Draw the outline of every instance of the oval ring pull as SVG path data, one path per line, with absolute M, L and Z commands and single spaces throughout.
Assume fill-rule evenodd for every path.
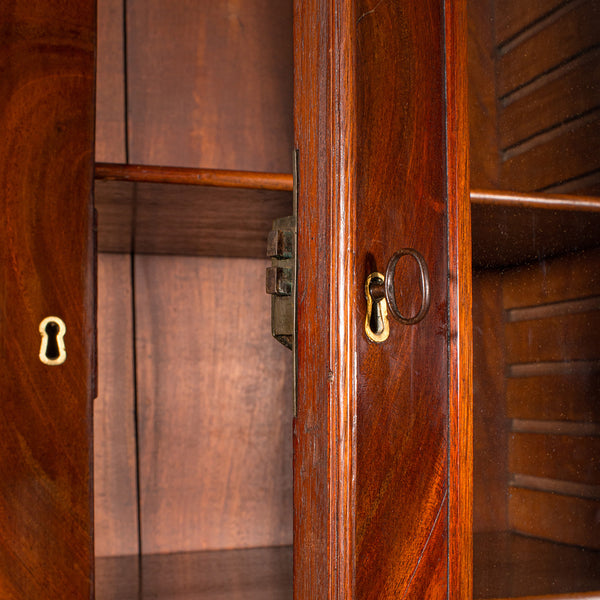
M 383 281 L 379 278 L 372 279 L 369 286 L 369 291 L 372 298 L 373 302 L 378 302 L 384 298 L 393 317 L 400 322 L 406 325 L 413 325 L 421 321 L 426 315 L 429 309 L 431 299 L 430 296 L 430 278 L 428 268 L 425 260 L 421 253 L 414 249 L 410 248 L 403 248 L 393 254 L 388 263 Z M 397 265 L 399 261 L 404 256 L 410 256 L 416 261 L 419 267 L 420 275 L 420 281 L 421 303 L 419 310 L 414 316 L 409 317 L 405 316 L 399 311 L 396 300 L 396 293 L 394 280 Z

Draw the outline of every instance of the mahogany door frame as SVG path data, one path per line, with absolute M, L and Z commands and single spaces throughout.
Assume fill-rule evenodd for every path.
M 471 318 L 470 211 L 468 195 L 466 88 L 466 9 L 464 0 L 356 1 L 295 0 L 295 142 L 299 152 L 298 243 L 298 407 L 294 427 L 294 595 L 295 599 L 363 600 L 379 590 L 377 597 L 471 599 Z M 413 137 L 430 135 L 435 152 L 410 155 L 443 179 L 442 197 L 431 200 L 436 206 L 443 205 L 445 278 L 435 282 L 438 296 L 447 299 L 444 312 L 426 317 L 438 320 L 447 344 L 447 368 L 443 374 L 445 391 L 441 402 L 446 431 L 438 431 L 447 463 L 438 479 L 445 488 L 443 524 L 424 533 L 423 550 L 432 543 L 440 546 L 429 567 L 420 555 L 413 564 L 401 551 L 403 540 L 391 540 L 398 566 L 380 575 L 376 557 L 371 572 L 362 563 L 383 550 L 374 547 L 387 536 L 381 520 L 374 526 L 359 521 L 378 501 L 367 507 L 369 492 L 362 489 L 366 466 L 358 448 L 371 385 L 359 371 L 364 332 L 365 306 L 363 272 L 364 251 L 358 228 L 374 224 L 357 221 L 365 200 L 381 207 L 369 194 L 361 161 L 370 161 L 363 148 L 374 146 L 381 131 L 365 132 L 364 93 L 382 99 L 386 93 L 361 90 L 365 82 L 377 86 L 364 64 L 366 38 L 359 24 L 370 17 L 384 23 L 402 12 L 408 21 L 397 24 L 397 36 L 407 35 L 413 45 L 398 41 L 398 49 L 413 48 L 406 58 L 390 56 L 400 64 L 399 78 L 428 64 L 427 52 L 436 52 L 426 46 L 427 29 L 433 21 L 440 51 L 434 59 L 433 72 L 443 113 L 436 123 L 418 122 Z M 358 546 L 357 531 L 364 537 L 366 526 L 373 541 L 367 550 Z M 426 94 L 429 83 L 415 79 L 410 82 L 417 94 Z M 392 68 L 385 57 L 374 66 L 388 76 Z M 403 157 L 387 157 L 384 167 Z M 397 248 L 385 248 L 389 256 Z M 446 559 L 446 566 L 433 565 Z M 412 407 L 402 408 L 410 416 Z

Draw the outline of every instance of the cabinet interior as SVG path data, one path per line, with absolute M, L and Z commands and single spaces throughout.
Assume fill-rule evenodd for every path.
M 292 356 L 270 336 L 270 300 L 264 290 L 266 236 L 273 219 L 291 214 L 291 170 L 293 131 L 292 1 L 258 0 L 235 2 L 140 0 L 101 0 L 98 4 L 98 41 L 96 149 L 96 205 L 98 213 L 98 394 L 94 414 L 94 455 L 96 594 L 97 599 L 199 597 L 287 598 L 291 596 L 292 488 Z
M 597 2 L 544 0 L 526 3 L 507 0 L 468 2 L 469 36 L 468 45 L 471 189 L 497 190 L 492 194 L 472 192 L 474 391 L 474 505 L 473 510 L 474 598 L 507 598 L 512 597 L 597 598 L 600 587 L 600 531 L 597 517 L 600 507 L 600 224 L 600 161 L 598 150 L 600 119 L 600 76 L 598 55 L 600 12 Z
M 246 598 L 291 598 L 292 487 L 292 356 L 270 337 L 269 299 L 264 292 L 264 241 L 273 219 L 291 214 L 291 155 L 293 143 L 292 0 L 196 1 L 135 0 L 98 1 L 98 51 L 96 149 L 96 203 L 98 211 L 98 396 L 94 416 L 96 592 L 100 600 L 136 597 L 186 597 L 189 589 L 219 598 L 243 589 Z M 600 161 L 599 10 L 594 0 L 473 0 L 469 2 L 469 98 L 473 213 L 474 385 L 474 598 L 499 598 L 600 591 L 598 512 L 600 508 L 599 320 L 600 316 Z

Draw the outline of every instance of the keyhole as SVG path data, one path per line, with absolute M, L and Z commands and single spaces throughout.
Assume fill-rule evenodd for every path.
M 42 339 L 39 356 L 40 360 L 45 364 L 50 365 L 58 365 L 63 363 L 66 359 L 66 353 L 64 340 L 64 336 L 66 332 L 66 327 L 62 319 L 55 317 L 46 317 L 40 324 L 39 329 Z
M 381 301 L 373 302 L 370 318 L 370 328 L 373 333 L 377 334 L 381 334 L 384 329 L 384 324 L 382 312 Z
M 384 277 L 381 273 L 375 272 L 369 275 L 365 284 L 365 294 L 367 302 L 367 312 L 365 322 L 365 332 L 368 338 L 373 342 L 380 343 L 386 340 L 389 335 L 389 324 L 386 299 L 382 297 L 374 298 L 371 293 L 371 282 L 382 285 L 384 281 Z
M 60 356 L 57 338 L 60 328 L 56 322 L 52 321 L 45 326 L 45 331 L 48 337 L 45 354 L 47 359 L 51 360 L 55 360 Z

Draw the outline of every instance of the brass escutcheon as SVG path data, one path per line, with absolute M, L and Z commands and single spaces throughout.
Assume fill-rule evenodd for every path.
M 39 326 L 39 331 L 42 337 L 41 345 L 39 355 L 41 362 L 47 365 L 54 366 L 62 364 L 65 362 L 67 356 L 65 346 L 64 337 L 66 333 L 66 326 L 63 320 L 55 316 L 49 316 L 42 320 Z

